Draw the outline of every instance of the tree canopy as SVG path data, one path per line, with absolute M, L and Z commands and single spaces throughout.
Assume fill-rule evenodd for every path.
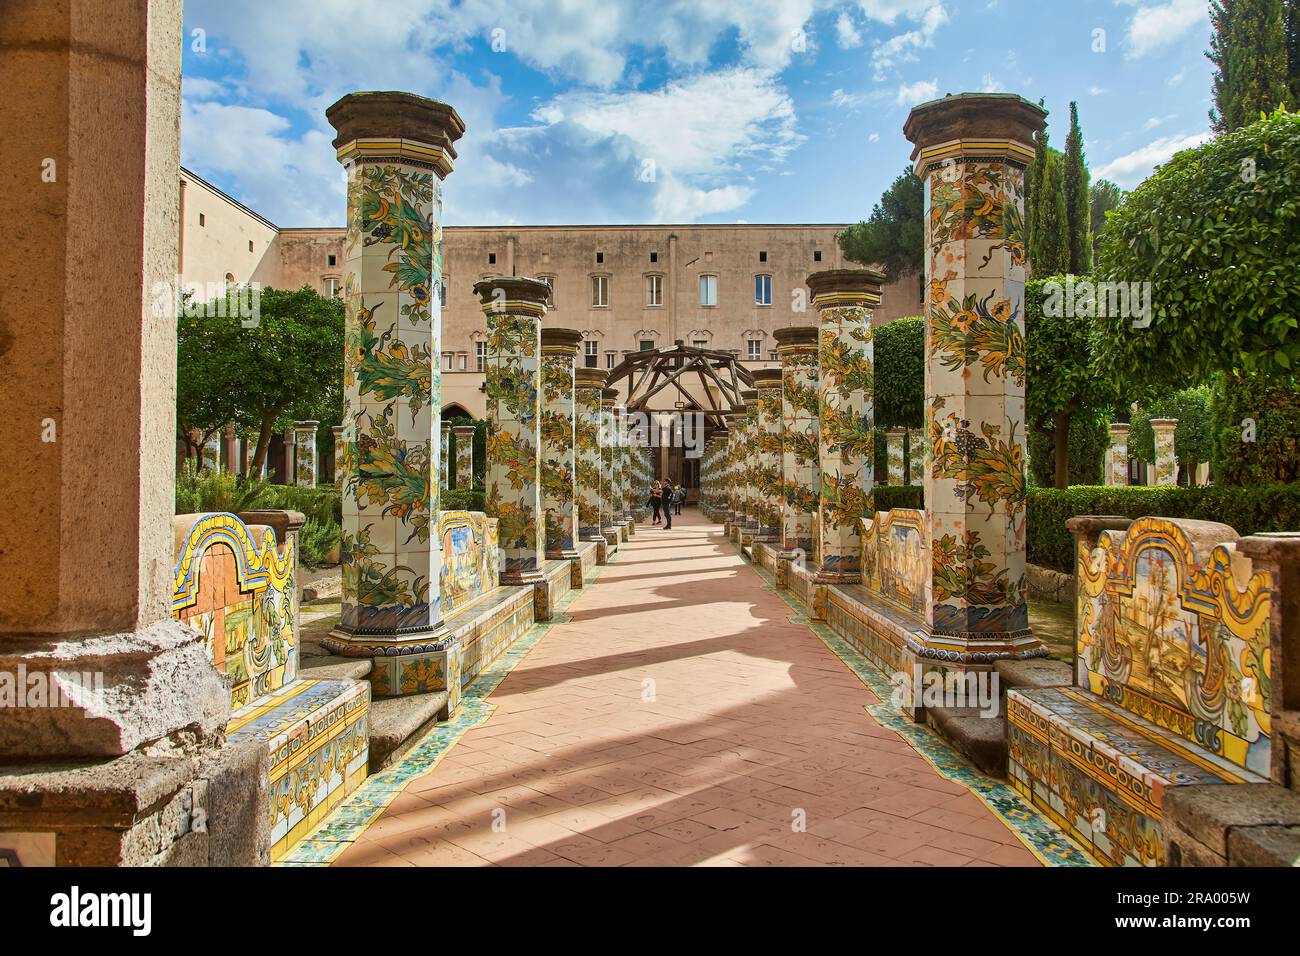
M 1230 133 L 1254 122 L 1261 115 L 1279 107 L 1296 105 L 1288 75 L 1288 29 L 1295 29 L 1295 1 L 1285 4 L 1292 9 L 1284 13 L 1284 0 L 1211 0 L 1210 11 L 1212 32 L 1210 49 L 1205 55 L 1216 67 L 1213 83 L 1214 106 L 1209 115 L 1215 133 Z
M 891 279 L 910 274 L 921 274 L 924 270 L 924 186 L 909 167 L 897 178 L 875 206 L 868 220 L 847 227 L 837 235 L 837 241 L 845 257 L 857 263 L 879 266 Z
M 881 428 L 921 428 L 924 423 L 925 361 L 925 320 L 920 316 L 895 319 L 874 331 L 874 423 Z
M 1286 374 L 1300 366 L 1300 320 L 1295 307 L 1300 295 L 1300 153 L 1300 115 L 1280 111 L 1252 125 L 1178 154 L 1138 187 L 1109 218 L 1102 240 L 1098 279 L 1116 283 L 1150 283 L 1150 317 L 1112 313 L 1100 318 L 1099 366 L 1105 375 L 1132 387 L 1163 384 L 1174 387 L 1207 382 L 1214 372 L 1242 369 Z

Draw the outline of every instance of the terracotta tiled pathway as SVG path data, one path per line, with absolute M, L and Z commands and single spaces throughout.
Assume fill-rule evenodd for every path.
M 469 731 L 432 772 L 413 781 L 339 859 L 336 865 L 1038 865 L 1035 858 L 975 796 L 939 775 L 896 734 L 877 725 L 863 708 L 877 699 L 805 626 L 789 622 L 793 612 L 698 514 L 689 509 L 672 531 L 645 526 L 566 611 L 571 621 L 555 626 L 491 695 L 498 709 L 483 725 Z

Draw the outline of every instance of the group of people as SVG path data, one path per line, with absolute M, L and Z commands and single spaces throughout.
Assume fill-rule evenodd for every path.
M 653 516 L 652 524 L 657 525 L 661 524 L 661 513 L 663 520 L 663 527 L 671 530 L 674 511 L 677 515 L 681 515 L 681 508 L 686 498 L 685 488 L 680 484 L 675 485 L 667 479 L 653 481 L 649 502 Z

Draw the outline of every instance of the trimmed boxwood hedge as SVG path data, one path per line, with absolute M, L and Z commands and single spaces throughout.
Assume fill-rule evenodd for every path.
M 873 489 L 876 511 L 888 511 L 897 508 L 921 510 L 923 506 L 924 486 L 908 485 L 897 486 L 878 485 Z
M 1300 530 L 1300 481 L 1245 487 L 1216 486 L 1159 488 L 1151 487 L 1105 487 L 1083 486 L 1066 489 L 1031 489 L 1028 494 L 1027 529 L 1027 561 L 1068 573 L 1074 572 L 1074 541 L 1064 524 L 1068 518 L 1081 515 L 1116 515 L 1130 517 L 1157 516 L 1215 521 L 1230 525 L 1242 536 L 1261 532 Z
M 440 496 L 440 510 L 447 511 L 461 510 L 484 512 L 485 493 L 481 490 L 457 489 L 443 489 Z

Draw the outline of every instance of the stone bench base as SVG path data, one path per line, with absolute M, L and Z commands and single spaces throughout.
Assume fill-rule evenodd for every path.
M 1034 690 L 1009 690 L 1007 697 L 1009 759 L 1008 772 L 1013 787 L 1091 850 L 1100 862 L 1110 865 L 1164 865 L 1162 804 L 1167 790 L 1186 785 L 1265 783 L 1267 779 L 1246 770 L 1080 688 L 1046 688 Z
M 298 680 L 272 694 L 262 697 L 232 715 L 226 734 L 233 744 L 255 739 L 265 745 L 268 755 L 270 854 L 272 862 L 284 857 L 363 782 L 368 772 L 368 719 L 371 692 L 367 682 L 347 680 Z
M 581 589 L 594 573 L 598 563 L 605 563 L 598 560 L 598 547 L 595 542 L 585 541 L 579 541 L 576 546 L 578 557 L 570 559 L 572 579 L 572 588 Z
M 548 621 L 552 619 L 555 609 L 564 596 L 572 590 L 572 569 L 570 559 L 547 560 L 542 569 L 544 579 L 534 584 L 534 619 L 538 622 Z

